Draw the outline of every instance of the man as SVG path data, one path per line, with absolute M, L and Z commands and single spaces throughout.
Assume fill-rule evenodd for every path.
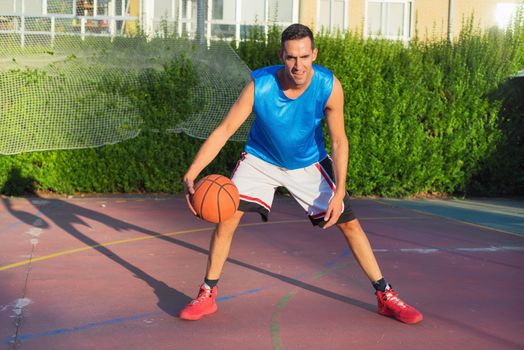
M 233 235 L 245 211 L 258 212 L 266 221 L 270 210 L 275 190 L 278 186 L 284 186 L 306 211 L 312 223 L 326 229 L 335 225 L 341 230 L 357 261 L 375 288 L 378 301 L 378 313 L 411 324 L 420 322 L 423 318 L 421 313 L 398 298 L 397 294 L 384 279 L 367 238 L 358 221 L 353 214 L 345 186 L 348 160 L 348 142 L 344 127 L 344 95 L 340 82 L 329 70 L 313 63 L 317 56 L 313 35 L 309 28 L 300 24 L 293 24 L 282 32 L 280 55 L 283 65 L 266 67 L 252 72 L 252 82 L 247 84 L 221 124 L 215 129 L 200 149 L 184 177 L 184 184 L 188 195 L 194 193 L 194 182 L 198 175 L 217 155 L 226 142 L 245 121 L 254 109 L 256 117 L 250 131 L 245 150 L 232 176 L 240 194 L 240 207 L 233 217 L 217 225 L 211 241 L 206 274 L 198 296 L 181 311 L 180 318 L 187 320 L 197 320 L 216 311 L 217 284 L 224 264 L 228 256 Z M 326 154 L 322 124 L 325 118 L 332 143 L 332 159 Z

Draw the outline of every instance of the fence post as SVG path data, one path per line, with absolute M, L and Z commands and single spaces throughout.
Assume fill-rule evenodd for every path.
M 270 1 L 266 0 L 264 2 L 264 27 L 265 41 L 267 44 L 269 33 L 269 2 Z
M 110 2 L 109 12 L 110 18 L 109 30 L 110 32 L 111 41 L 113 41 L 116 35 L 116 6 L 115 2 Z M 124 17 L 127 14 L 123 14 Z
M 293 23 L 298 23 L 299 21 L 299 0 L 293 0 L 292 5 L 292 19 Z
M 188 35 L 189 36 L 191 32 L 191 28 L 192 12 L 192 2 L 189 0 L 187 0 L 186 3 L 186 35 Z
M 82 16 L 80 19 L 81 27 L 81 39 L 84 40 L 85 40 L 85 29 L 86 21 L 85 17 Z
M 25 0 L 22 0 L 21 5 L 21 17 L 20 36 L 20 41 L 21 47 L 25 47 Z
M 183 0 L 179 0 L 178 4 L 179 4 L 178 8 L 177 21 L 177 27 L 178 37 L 181 37 L 182 35 L 182 22 L 183 4 Z
M 241 0 L 236 0 L 236 4 L 235 9 L 236 7 L 235 18 L 235 38 L 237 47 L 238 47 L 240 40 L 240 26 L 242 10 L 241 7 Z
M 212 33 L 212 29 L 213 9 L 213 0 L 208 0 L 207 17 L 207 31 L 206 35 L 207 39 L 207 45 L 210 46 L 210 42 Z
M 205 18 L 205 5 L 206 1 L 204 0 L 198 0 L 197 5 L 197 29 L 196 36 L 199 44 L 202 46 L 204 45 L 205 35 L 205 22 L 204 24 Z
M 55 27 L 56 23 L 55 20 L 55 16 L 52 16 L 51 19 L 51 47 L 54 47 L 55 38 L 55 34 L 56 30 Z
M 349 31 L 349 0 L 344 0 L 343 9 L 344 13 L 343 20 L 343 26 L 342 30 L 345 31 Z
M 450 43 L 453 39 L 453 29 L 455 17 L 455 1 L 453 0 L 449 0 L 448 5 L 448 27 L 447 38 Z

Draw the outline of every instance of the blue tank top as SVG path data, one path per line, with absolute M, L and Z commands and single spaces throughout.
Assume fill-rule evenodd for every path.
M 303 93 L 296 99 L 288 98 L 284 93 L 277 78 L 277 72 L 282 69 L 284 65 L 271 66 L 253 71 L 251 75 L 254 81 L 254 110 L 256 117 L 249 132 L 248 141 L 245 147 L 245 151 L 272 164 L 291 170 L 306 167 L 322 160 L 327 156 L 325 148 L 322 124 L 325 108 L 332 91 L 334 78 L 332 72 L 321 66 L 313 64 L 314 73 L 311 83 Z

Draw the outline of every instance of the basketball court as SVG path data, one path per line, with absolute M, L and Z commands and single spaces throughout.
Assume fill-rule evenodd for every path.
M 524 284 L 524 203 L 520 201 L 467 201 L 354 199 L 354 209 L 368 235 L 385 276 L 399 292 L 401 297 L 421 310 L 425 318 L 421 324 L 407 325 L 377 314 L 372 287 L 356 263 L 337 229 L 321 230 L 312 226 L 300 207 L 291 199 L 281 196 L 276 199 L 268 223 L 262 223 L 257 214 L 246 214 L 236 234 L 231 253 L 219 285 L 219 312 L 196 322 L 178 320 L 177 313 L 196 294 L 203 277 L 209 240 L 214 225 L 192 218 L 182 196 L 152 195 L 116 196 L 0 198 L 0 349 L 400 349 L 524 349 L 524 304 L 521 297 Z

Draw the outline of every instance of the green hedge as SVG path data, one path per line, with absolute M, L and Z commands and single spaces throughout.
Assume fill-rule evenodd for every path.
M 522 141 L 524 136 L 522 79 L 510 79 L 511 75 L 524 68 L 524 34 L 522 21 L 518 20 L 513 28 L 505 32 L 492 30 L 480 33 L 468 25 L 456 42 L 450 43 L 445 40 L 426 42 L 415 40 L 408 44 L 383 40 L 366 40 L 356 32 L 332 37 L 321 34 L 316 38 L 319 51 L 318 63 L 332 69 L 345 89 L 345 123 L 350 142 L 350 162 L 348 172 L 348 187 L 353 194 L 362 195 L 402 196 L 431 192 L 466 195 L 475 194 L 493 195 L 524 194 L 524 158 Z M 85 192 L 175 192 L 182 190 L 181 179 L 202 141 L 177 134 L 146 132 L 133 139 L 118 144 L 94 149 L 39 152 L 10 156 L 0 156 L 0 189 L 2 193 L 17 194 L 35 189 L 62 193 Z M 196 78 L 191 62 L 181 57 L 166 65 L 163 71 L 144 71 L 144 83 L 136 88 L 119 84 L 102 84 L 101 89 L 116 89 L 129 95 L 136 103 L 145 122 L 160 125 L 175 113 L 177 122 L 200 105 L 191 95 L 181 97 Z M 279 28 L 273 27 L 267 39 L 262 32 L 253 32 L 238 47 L 237 52 L 252 69 L 278 62 Z M 229 174 L 242 149 L 242 144 L 230 141 L 206 172 Z M 175 95 L 183 103 L 171 104 Z
M 524 28 L 522 17 L 518 17 L 513 28 L 505 32 L 494 29 L 484 32 L 474 29 L 472 18 L 459 37 L 453 44 L 444 39 L 425 43 L 416 39 L 408 44 L 383 40 L 365 40 L 360 33 L 348 33 L 334 37 L 323 35 L 317 36 L 316 42 L 319 50 L 318 63 L 331 69 L 341 82 L 345 92 L 345 124 L 350 143 L 350 160 L 348 172 L 348 189 L 358 195 L 406 196 L 426 192 L 465 195 L 491 195 L 524 194 L 524 136 L 522 79 L 509 79 L 518 71 L 524 69 Z M 252 41 L 263 42 L 264 33 L 258 32 L 247 43 L 241 43 L 238 51 L 251 67 L 263 66 L 273 57 L 272 65 L 279 62 L 272 54 L 279 49 L 278 40 L 271 40 L 254 54 Z M 278 31 L 272 30 L 269 35 L 277 35 Z
M 186 87 L 193 85 L 198 78 L 192 63 L 186 57 L 176 57 L 161 70 L 148 69 L 142 72 L 139 78 L 140 84 L 120 80 L 116 81 L 105 80 L 99 87 L 103 91 L 127 96 L 134 102 L 140 112 L 144 130 L 135 138 L 113 145 L 88 149 L 35 152 L 11 156 L 0 156 L 0 193 L 11 195 L 41 191 L 50 191 L 60 193 L 89 192 L 178 192 L 182 190 L 182 176 L 203 141 L 183 135 L 161 132 L 173 127 L 197 109 L 199 103 Z M 206 169 L 206 173 L 219 173 L 228 174 L 233 167 L 242 150 L 241 145 L 237 143 L 229 143 L 216 160 Z
M 182 176 L 190 161 L 196 153 L 201 142 L 184 135 L 172 135 L 156 134 L 141 134 L 137 138 L 117 144 L 94 149 L 37 152 L 11 156 L 0 157 L 0 182 L 3 195 L 18 195 L 36 190 L 63 193 L 90 192 L 180 192 L 182 188 Z M 241 151 L 240 144 L 230 143 L 216 160 L 206 169 L 206 173 L 219 173 L 228 174 L 233 167 Z

